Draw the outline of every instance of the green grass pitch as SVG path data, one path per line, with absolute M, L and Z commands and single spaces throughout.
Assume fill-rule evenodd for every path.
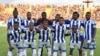
M 0 27 L 0 56 L 7 56 L 8 47 L 7 38 L 6 36 L 7 32 L 6 27 Z M 95 51 L 95 55 L 93 56 L 99 56 L 100 55 L 99 50 L 100 52 L 100 37 L 99 39 L 100 35 L 99 36 L 100 32 L 100 29 L 97 29 L 96 40 L 96 46 L 97 46 Z M 67 45 L 66 48 L 67 46 L 67 53 L 66 51 L 67 55 L 68 56 L 69 52 L 69 37 L 66 37 L 66 41 Z M 74 51 L 74 56 L 78 56 L 78 54 L 77 47 Z M 44 47 L 43 56 L 47 56 L 47 52 L 45 48 Z M 28 56 L 31 56 L 31 49 L 28 49 Z M 16 53 L 14 49 L 14 56 L 16 56 Z M 38 39 L 38 34 L 37 36 L 37 41 Z M 38 43 L 37 44 L 38 46 Z M 88 56 L 89 56 L 89 55 L 88 54 Z

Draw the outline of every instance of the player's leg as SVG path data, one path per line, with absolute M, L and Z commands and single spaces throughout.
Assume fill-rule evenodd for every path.
M 60 44 L 61 50 L 61 56 L 66 56 L 66 43 L 62 43 Z
M 94 51 L 96 47 L 96 42 L 94 41 L 92 42 L 91 42 L 89 47 L 90 49 L 90 56 L 94 56 Z
M 32 51 L 32 56 L 37 56 L 36 49 L 36 41 L 34 40 L 35 41 L 31 43 Z
M 48 56 L 51 56 L 51 52 L 52 52 L 50 44 L 50 42 L 48 42 L 47 41 L 46 46 L 48 52 Z
M 81 42 L 77 43 L 76 42 L 77 49 L 78 47 L 79 55 L 80 56 L 82 56 L 82 53 Z
M 88 46 L 88 44 L 86 40 L 84 40 L 83 47 L 83 56 L 87 56 Z
M 24 47 L 23 51 L 23 55 L 26 56 L 27 56 L 27 50 L 29 45 L 28 42 L 24 41 L 24 46 L 22 47 Z
M 74 44 L 75 43 L 70 42 L 70 51 L 69 56 L 73 56 Z
M 43 48 L 43 42 L 40 42 L 39 40 L 38 49 L 38 56 L 41 56 L 42 46 Z
M 24 50 L 24 46 L 22 41 L 21 40 L 18 44 L 17 42 L 18 47 L 17 45 L 18 51 L 18 56 L 23 56 Z
M 14 56 L 13 55 L 14 43 L 11 43 L 11 47 L 9 47 L 8 54 L 6 55 L 10 56 Z
M 53 46 L 53 56 L 57 56 L 57 53 L 59 49 L 59 43 L 55 43 L 54 41 Z

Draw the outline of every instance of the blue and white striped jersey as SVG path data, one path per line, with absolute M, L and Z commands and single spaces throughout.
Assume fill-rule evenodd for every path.
M 83 35 L 82 31 L 78 30 L 77 31 L 75 34 L 71 29 L 70 31 L 67 32 L 70 34 L 70 41 L 73 43 L 77 43 L 81 42 L 84 38 L 84 33 Z
M 93 38 L 94 32 L 95 27 L 96 29 L 96 25 L 95 21 L 91 20 L 84 20 L 83 22 L 83 26 L 85 31 L 84 36 L 86 40 L 91 40 Z
M 70 28 L 74 27 L 72 26 L 77 26 L 78 29 L 82 28 L 81 27 L 82 22 L 81 21 L 77 19 L 78 20 L 73 20 L 73 18 L 70 22 Z
M 34 42 L 36 33 L 36 30 L 34 28 L 33 31 L 30 31 L 29 29 L 25 31 L 24 41 L 25 40 L 27 40 L 29 42 Z
M 50 41 L 50 37 L 51 29 L 49 27 L 45 30 L 46 29 L 40 29 L 39 36 L 39 40 L 43 42 L 45 42 Z
M 60 26 L 59 23 L 57 24 L 53 27 L 54 29 L 54 36 L 53 40 L 56 42 L 60 43 L 64 43 L 65 41 L 65 32 L 66 30 L 69 26 L 65 24 L 64 24 Z
M 16 18 L 12 17 L 8 20 L 7 27 L 10 28 L 14 25 L 14 22 L 19 22 L 19 26 L 22 27 L 23 27 L 23 23 L 24 23 L 22 18 L 20 17 Z
M 34 24 L 34 20 L 30 19 L 32 20 L 25 19 L 27 20 L 24 20 L 24 27 L 27 28 L 28 28 L 30 22 L 33 22 Z
M 9 40 L 10 38 L 10 41 L 16 42 L 20 42 L 21 40 L 21 29 L 16 30 L 12 29 L 14 30 L 8 30 L 8 34 L 7 32 L 8 36 Z

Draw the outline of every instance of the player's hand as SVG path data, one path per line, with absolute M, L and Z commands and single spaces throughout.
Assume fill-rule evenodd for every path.
M 94 42 L 94 38 L 93 37 L 91 41 Z
M 10 46 L 9 45 L 9 49 L 11 52 L 14 48 Z

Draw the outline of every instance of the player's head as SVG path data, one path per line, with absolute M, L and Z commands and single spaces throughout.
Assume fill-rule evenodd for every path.
M 43 28 L 46 29 L 48 28 L 48 20 L 45 20 L 41 23 L 43 24 Z
M 72 19 L 77 20 L 79 17 L 79 13 L 77 12 L 73 12 L 73 14 Z
M 91 12 L 87 12 L 85 16 L 88 21 L 91 17 Z
M 17 8 L 14 8 L 13 13 L 14 18 L 17 18 L 18 14 L 18 12 Z
M 60 25 L 63 25 L 64 21 L 64 19 L 65 18 L 61 17 L 60 18 L 58 21 Z
M 42 15 L 42 19 L 46 19 L 47 15 L 46 12 L 42 12 L 41 17 Z
M 29 29 L 31 32 L 34 28 L 34 24 L 35 23 L 31 22 L 29 24 Z
M 16 31 L 19 27 L 19 22 L 14 22 L 14 28 Z
M 74 26 L 73 25 L 72 30 L 75 34 L 77 32 L 77 28 L 78 27 Z
M 27 12 L 27 19 L 30 20 L 32 15 L 31 16 L 31 12 Z
M 58 21 L 59 17 L 60 19 L 60 14 L 56 14 L 55 19 L 56 20 Z

